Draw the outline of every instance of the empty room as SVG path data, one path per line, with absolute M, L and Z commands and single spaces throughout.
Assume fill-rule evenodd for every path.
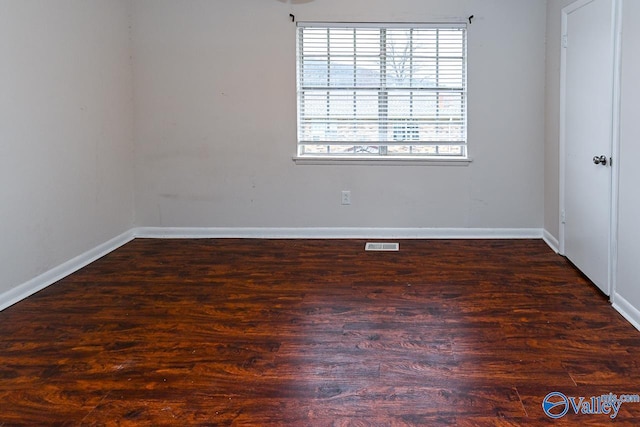
M 85 425 L 420 426 L 638 425 L 640 421 L 640 217 L 639 171 L 631 162 L 640 156 L 640 58 L 639 1 L 627 0 L 0 0 L 0 426 Z

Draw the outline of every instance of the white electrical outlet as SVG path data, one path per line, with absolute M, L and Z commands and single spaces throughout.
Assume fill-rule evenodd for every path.
M 349 190 L 345 190 L 341 192 L 341 204 L 344 205 L 350 205 L 351 203 L 351 193 Z

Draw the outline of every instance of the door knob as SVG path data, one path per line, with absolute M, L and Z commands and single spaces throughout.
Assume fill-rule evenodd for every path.
M 607 157 L 604 155 L 600 155 L 602 156 L 594 156 L 593 159 L 594 164 L 598 165 L 602 164 L 600 165 L 606 166 L 607 164 Z

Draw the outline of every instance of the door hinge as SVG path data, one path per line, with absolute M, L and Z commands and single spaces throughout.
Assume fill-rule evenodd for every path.
M 567 48 L 568 46 L 568 34 L 564 34 L 563 36 L 562 34 L 562 46 L 563 48 Z
M 562 224 L 566 224 L 566 215 L 564 210 L 562 210 L 561 213 L 561 222 Z

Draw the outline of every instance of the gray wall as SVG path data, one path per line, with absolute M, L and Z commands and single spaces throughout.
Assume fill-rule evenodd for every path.
M 133 223 L 133 200 L 132 77 L 130 61 L 129 2 L 116 0 L 2 0 L 0 6 L 0 187 L 0 294 L 130 229 Z
M 542 228 L 544 220 L 544 101 L 546 1 L 523 0 L 460 0 L 456 1 L 416 0 L 321 0 L 293 6 L 274 0 L 205 1 L 139 0 L 134 2 L 134 46 L 136 165 L 136 224 L 147 226 L 232 227 L 430 227 Z M 302 21 L 426 21 L 476 16 L 469 30 L 469 150 L 473 161 L 468 167 L 404 166 L 318 166 L 294 164 L 296 125 L 295 68 L 295 25 L 289 21 L 289 12 Z M 352 206 L 340 206 L 340 190 L 352 190 Z
M 637 187 L 640 182 L 640 171 L 637 162 L 640 157 L 640 120 L 640 84 L 637 79 L 640 74 L 640 58 L 637 54 L 637 48 L 640 44 L 640 29 L 637 24 L 637 18 L 640 18 L 640 3 L 636 0 L 627 0 L 623 1 L 621 84 L 620 152 L 620 173 L 617 262 L 617 283 L 613 300 L 617 303 L 620 295 L 633 309 L 627 307 L 627 312 L 634 316 L 636 324 L 640 325 L 640 251 L 640 228 L 637 223 L 640 216 L 640 194 Z

